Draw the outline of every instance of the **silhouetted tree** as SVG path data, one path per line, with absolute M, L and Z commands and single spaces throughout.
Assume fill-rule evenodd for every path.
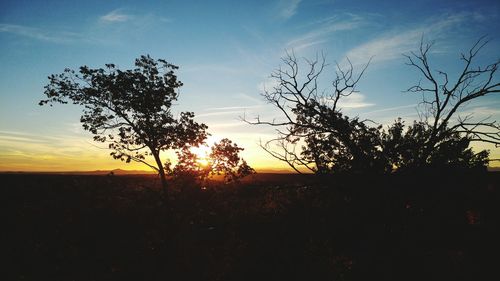
M 220 141 L 219 143 L 215 143 L 212 147 L 209 156 L 209 161 L 211 169 L 211 175 L 223 175 L 226 182 L 233 182 L 248 175 L 255 173 L 254 169 L 249 166 L 246 161 L 239 156 L 239 153 L 244 150 L 235 143 L 230 140 L 226 138 Z
M 234 182 L 248 175 L 255 173 L 255 170 L 248 165 L 246 161 L 238 155 L 244 149 L 240 147 L 235 143 L 225 137 L 218 143 L 214 143 L 209 154 L 206 159 L 201 159 L 187 147 L 177 152 L 178 161 L 174 167 L 169 161 L 165 165 L 166 172 L 178 179 L 190 181 L 202 181 L 214 175 L 223 175 L 225 183 Z
M 404 122 L 399 119 L 390 126 L 388 132 L 382 134 L 382 140 L 383 154 L 387 157 L 387 161 L 399 170 L 406 170 L 425 167 L 444 168 L 453 168 L 476 169 L 485 168 L 488 163 L 488 151 L 484 150 L 475 154 L 470 146 L 470 139 L 462 134 L 458 133 L 449 134 L 439 140 L 436 146 L 429 155 L 424 156 L 426 143 L 430 135 L 429 125 L 426 122 L 416 121 L 412 125 L 405 128 Z M 426 161 L 422 161 L 423 157 L 427 157 Z
M 316 173 L 325 173 L 351 171 L 365 171 L 369 170 L 384 171 L 391 168 L 384 162 L 380 149 L 380 127 L 371 127 L 367 124 L 367 120 L 361 120 L 357 117 L 351 118 L 343 114 L 339 106 L 339 101 L 355 93 L 357 85 L 368 65 L 364 66 L 359 74 L 355 74 L 353 67 L 349 60 L 348 68 L 344 70 L 337 64 L 336 76 L 332 83 L 332 89 L 325 91 L 318 89 L 318 78 L 326 66 L 324 58 L 312 60 L 305 60 L 308 66 L 308 72 L 302 77 L 299 73 L 299 62 L 293 53 L 288 53 L 282 60 L 284 65 L 271 74 L 277 85 L 270 90 L 265 90 L 263 97 L 280 111 L 283 117 L 282 121 L 262 121 L 258 116 L 255 121 L 250 121 L 244 118 L 247 123 L 258 125 L 269 125 L 277 128 L 278 137 L 261 144 L 262 148 L 274 157 L 285 162 L 296 171 L 300 173 L 304 168 Z
M 176 151 L 177 158 L 177 162 L 174 166 L 172 162 L 168 161 L 165 164 L 164 169 L 168 175 L 172 176 L 176 181 L 181 181 L 183 185 L 187 185 L 191 186 L 197 182 L 204 181 L 210 174 L 211 170 L 209 166 L 199 162 L 205 160 L 199 158 L 197 154 L 193 153 L 190 149 L 190 147 L 184 147 L 183 149 Z
M 186 146 L 195 146 L 203 143 L 207 135 L 206 130 L 208 126 L 194 122 L 194 112 L 182 112 L 176 118 L 171 111 L 172 104 L 179 96 L 178 90 L 182 85 L 174 72 L 178 67 L 161 59 L 155 60 L 148 56 L 142 56 L 135 61 L 136 68 L 122 71 L 113 64 L 106 64 L 104 68 L 93 69 L 86 66 L 80 67 L 78 73 L 68 68 L 61 74 L 49 76 L 49 83 L 45 87 L 45 94 L 47 99 L 40 101 L 39 105 L 59 103 L 64 104 L 70 102 L 84 107 L 81 121 L 84 129 L 92 133 L 95 141 L 108 142 L 112 157 L 128 162 L 133 161 L 140 162 L 157 171 L 160 176 L 164 192 L 167 192 L 167 181 L 160 156 L 160 152 L 172 149 L 181 149 Z M 148 163 L 146 156 L 153 156 L 154 164 Z
M 336 76 L 332 83 L 332 90 L 318 90 L 318 78 L 326 66 L 324 56 L 319 60 L 305 60 L 308 66 L 305 76 L 299 73 L 299 63 L 293 53 L 282 58 L 284 65 L 270 75 L 277 84 L 270 91 L 265 90 L 263 94 L 265 100 L 276 107 L 283 117 L 279 120 L 263 121 L 258 117 L 253 121 L 243 118 L 247 123 L 258 125 L 268 125 L 276 128 L 278 134 L 276 138 L 260 144 L 262 148 L 275 158 L 285 162 L 296 171 L 300 173 L 302 168 L 318 174 L 336 172 L 390 172 L 395 169 L 418 168 L 428 166 L 473 168 L 486 167 L 488 160 L 488 151 L 474 153 L 468 144 L 473 141 L 481 141 L 500 145 L 500 136 L 499 125 L 494 121 L 482 120 L 474 122 L 471 115 L 460 117 L 455 122 L 451 120 L 467 102 L 485 96 L 500 92 L 500 84 L 495 76 L 500 61 L 486 66 L 472 67 L 472 61 L 487 42 L 481 37 L 462 58 L 465 64 L 462 72 L 453 84 L 449 80 L 448 73 L 441 71 L 433 72 L 429 65 L 428 53 L 432 45 L 421 42 L 419 52 L 407 56 L 408 64 L 417 68 L 429 83 L 415 85 L 408 91 L 421 93 L 424 97 L 422 119 L 407 127 L 400 118 L 385 131 L 381 126 L 371 126 L 370 120 L 361 120 L 357 117 L 352 118 L 344 115 L 339 107 L 339 101 L 355 93 L 357 85 L 368 65 L 364 66 L 359 74 L 355 74 L 353 67 L 347 58 L 347 68 L 343 69 L 337 64 Z M 439 82 L 436 76 L 442 77 Z
M 474 43 L 467 53 L 461 53 L 461 59 L 464 64 L 462 69 L 456 79 L 451 79 L 449 73 L 441 70 L 434 71 L 430 65 L 429 54 L 432 44 L 421 41 L 418 53 L 413 52 L 406 56 L 408 65 L 416 68 L 423 77 L 419 83 L 409 88 L 409 92 L 421 94 L 423 98 L 421 104 L 423 108 L 420 121 L 413 124 L 406 133 L 406 140 L 415 142 L 413 146 L 414 151 L 410 158 L 402 154 L 401 158 L 406 162 L 401 166 L 451 165 L 456 166 L 475 167 L 487 164 L 488 151 L 482 151 L 476 154 L 469 148 L 469 143 L 475 141 L 490 143 L 500 146 L 500 127 L 495 120 L 488 118 L 481 120 L 474 120 L 473 115 L 460 116 L 460 111 L 467 103 L 482 97 L 500 93 L 500 82 L 495 74 L 500 64 L 500 60 L 486 66 L 474 65 L 478 52 L 489 42 L 483 37 Z

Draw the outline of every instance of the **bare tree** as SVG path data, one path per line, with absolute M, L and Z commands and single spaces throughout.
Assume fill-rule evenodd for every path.
M 281 116 L 279 120 L 262 120 L 258 117 L 254 120 L 242 119 L 248 123 L 256 125 L 267 125 L 276 128 L 277 137 L 261 143 L 261 147 L 273 157 L 285 162 L 297 172 L 308 170 L 315 173 L 347 172 L 388 172 L 402 168 L 418 168 L 429 166 L 473 168 L 477 167 L 484 168 L 488 162 L 488 151 L 474 153 L 470 145 L 471 140 L 500 145 L 500 128 L 495 120 L 485 119 L 475 121 L 472 115 L 460 116 L 460 112 L 466 104 L 473 100 L 500 92 L 500 83 L 495 75 L 500 61 L 484 66 L 473 66 L 473 62 L 479 52 L 489 41 L 481 37 L 462 58 L 464 67 L 454 82 L 445 71 L 432 71 L 428 57 L 432 44 L 424 44 L 422 39 L 418 53 L 413 52 L 406 56 L 409 65 L 418 69 L 423 76 L 423 81 L 409 88 L 408 92 L 419 93 L 423 95 L 421 119 L 406 127 L 400 118 L 385 131 L 381 126 L 371 126 L 370 120 L 361 120 L 357 117 L 351 118 L 341 112 L 341 100 L 355 93 L 359 82 L 368 66 L 369 62 L 356 74 L 353 66 L 347 58 L 347 68 L 336 65 L 336 74 L 329 90 L 319 89 L 318 80 L 326 65 L 324 56 L 311 60 L 303 59 L 307 67 L 305 74 L 299 72 L 300 63 L 292 52 L 282 58 L 283 66 L 270 74 L 277 84 L 270 90 L 265 90 L 263 96 L 267 102 L 276 107 Z
M 416 68 L 423 77 L 424 83 L 420 82 L 407 90 L 411 92 L 421 94 L 423 98 L 421 104 L 424 108 L 422 115 L 422 124 L 427 132 L 423 141 L 422 153 L 419 160 L 421 166 L 429 162 L 432 152 L 437 150 L 452 136 L 459 136 L 468 140 L 495 144 L 497 148 L 500 144 L 500 127 L 496 120 L 485 119 L 475 120 L 471 114 L 464 116 L 460 116 L 460 110 L 468 103 L 479 98 L 500 93 L 500 82 L 496 74 L 500 60 L 488 65 L 482 66 L 473 65 L 480 51 L 489 41 L 482 37 L 474 43 L 467 53 L 462 53 L 463 68 L 455 80 L 451 79 L 449 73 L 444 71 L 433 71 L 429 61 L 429 53 L 434 43 L 425 43 L 422 39 L 418 53 L 412 52 L 406 56 L 408 65 Z
M 284 65 L 270 75 L 277 84 L 270 90 L 264 90 L 263 96 L 267 102 L 275 106 L 284 118 L 280 120 L 265 121 L 256 116 L 255 120 L 242 119 L 248 123 L 256 125 L 268 125 L 276 128 L 277 137 L 260 144 L 263 149 L 275 158 L 285 162 L 299 174 L 305 169 L 317 173 L 327 173 L 335 171 L 354 171 L 368 169 L 386 169 L 386 165 L 381 164 L 379 152 L 379 132 L 378 128 L 368 126 L 365 121 L 343 115 L 339 107 L 340 101 L 356 92 L 357 85 L 369 64 L 364 65 L 360 72 L 356 74 L 353 66 L 348 59 L 346 69 L 341 68 L 339 64 L 336 65 L 336 75 L 329 90 L 321 90 L 318 85 L 318 78 L 327 66 L 324 55 L 313 60 L 303 59 L 308 68 L 304 76 L 299 73 L 299 61 L 293 53 L 288 53 L 281 59 Z

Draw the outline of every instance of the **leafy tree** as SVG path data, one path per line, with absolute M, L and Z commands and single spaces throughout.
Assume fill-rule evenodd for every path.
M 210 155 L 209 156 L 209 161 L 211 169 L 211 175 L 223 175 L 226 182 L 233 182 L 248 175 L 255 173 L 254 169 L 249 166 L 246 161 L 239 156 L 239 152 L 245 150 L 237 145 L 237 144 L 226 138 L 217 143 L 212 146 Z
M 427 123 L 416 121 L 406 129 L 404 123 L 399 119 L 390 127 L 388 132 L 383 134 L 383 152 L 388 158 L 388 162 L 392 163 L 393 167 L 399 170 L 409 170 L 423 167 L 444 168 L 483 169 L 487 166 L 489 153 L 485 150 L 475 153 L 469 146 L 471 140 L 467 137 L 457 132 L 440 139 L 436 146 L 429 155 L 425 156 L 426 139 L 430 137 L 431 132 Z M 423 165 L 422 160 L 424 157 L 428 158 Z
M 210 165 L 205 165 L 199 162 L 205 159 L 200 159 L 197 154 L 193 153 L 190 149 L 190 147 L 186 147 L 181 150 L 176 151 L 177 158 L 177 162 L 174 166 L 172 162 L 167 161 L 164 168 L 167 174 L 168 175 L 172 176 L 175 180 L 180 181 L 185 185 L 192 185 L 199 181 L 203 181 L 210 175 L 211 169 Z
M 218 143 L 214 143 L 209 154 L 206 159 L 201 159 L 188 148 L 183 149 L 177 152 L 178 162 L 173 168 L 171 163 L 167 162 L 165 166 L 167 173 L 178 179 L 185 181 L 202 181 L 212 176 L 218 175 L 222 175 L 226 183 L 237 181 L 246 176 L 255 173 L 254 169 L 249 166 L 246 161 L 238 155 L 243 149 L 229 139 L 225 138 Z
M 178 67 L 161 59 L 155 60 L 148 56 L 142 56 L 135 60 L 135 68 L 122 71 L 113 64 L 106 64 L 104 68 L 93 69 L 86 66 L 81 66 L 78 72 L 66 68 L 62 74 L 48 76 L 49 82 L 45 87 L 45 94 L 48 98 L 40 101 L 40 105 L 59 103 L 64 104 L 69 102 L 83 106 L 83 113 L 80 120 L 84 129 L 92 133 L 95 141 L 108 142 L 112 157 L 128 162 L 136 161 L 144 164 L 158 172 L 160 176 L 164 192 L 167 192 L 167 181 L 160 155 L 162 151 L 181 149 L 186 146 L 195 146 L 203 143 L 207 135 L 206 131 L 207 125 L 194 122 L 194 112 L 181 112 L 177 118 L 171 111 L 173 103 L 179 96 L 178 90 L 183 84 L 177 78 L 174 72 Z M 155 161 L 153 165 L 147 161 L 147 156 L 151 156 Z

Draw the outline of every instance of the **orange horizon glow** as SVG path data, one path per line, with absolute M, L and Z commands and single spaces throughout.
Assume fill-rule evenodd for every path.
M 28 173 L 32 172 L 37 173 L 57 173 L 80 172 L 112 171 L 114 170 L 133 171 L 148 173 L 155 173 L 155 171 L 140 163 L 130 163 L 128 164 L 117 160 L 109 159 L 112 161 L 104 161 L 100 164 L 94 162 L 94 164 L 73 162 L 72 165 L 16 165 L 0 164 L 0 172 L 23 172 Z M 274 166 L 264 165 L 257 165 L 250 163 L 251 167 L 255 169 L 257 173 L 296 173 L 294 170 L 284 163 L 276 163 L 279 164 Z M 493 161 L 488 167 L 489 170 L 495 170 L 500 168 L 500 165 L 499 161 Z M 203 166 L 207 166 L 210 160 L 206 159 L 198 159 L 198 163 Z M 308 171 L 301 171 L 305 173 L 311 173 Z
M 128 171 L 144 171 L 145 173 L 156 172 L 141 163 L 135 162 L 127 163 L 117 160 L 111 158 L 108 153 L 102 153 L 96 154 L 89 157 L 76 157 L 73 159 L 49 157 L 43 157 L 36 159 L 25 160 L 19 157 L 8 158 L 6 157 L 0 157 L 0 172 L 81 172 L 104 171 L 110 171 L 118 169 Z M 249 161 L 248 164 L 258 172 L 265 173 L 293 173 L 294 171 L 287 165 L 276 160 L 268 159 L 260 162 L 255 161 Z M 201 165 L 208 165 L 209 161 L 205 156 L 204 152 L 196 153 L 199 158 L 197 162 Z M 248 161 L 248 157 L 244 158 Z
M 135 169 L 123 167 L 98 168 L 94 169 L 66 169 L 62 170 L 56 169 L 55 170 L 41 169 L 36 168 L 32 169 L 8 169 L 0 166 L 0 173 L 69 173 L 74 172 L 78 173 L 83 172 L 107 172 L 111 171 L 120 170 L 126 172 L 143 172 L 146 174 L 152 174 L 156 173 L 152 169 L 142 168 Z M 263 167 L 253 167 L 257 173 L 296 173 L 293 169 L 289 168 L 277 168 L 271 167 L 267 168 Z
M 97 146 L 94 142 L 90 141 L 85 134 L 78 138 L 57 138 L 57 146 L 53 140 L 46 143 L 34 142 L 30 143 L 28 139 L 4 140 L 2 141 L 12 149 L 8 152 L 0 153 L 0 172 L 76 172 L 109 171 L 117 169 L 150 172 L 154 171 L 141 163 L 135 162 L 127 163 L 114 159 L 108 155 L 112 150 Z M 223 134 L 236 142 L 239 146 L 245 149 L 239 154 L 252 168 L 261 173 L 296 173 L 287 164 L 274 158 L 263 151 L 252 137 L 246 136 L 228 134 Z M 207 145 L 191 149 L 198 156 L 200 165 L 208 164 L 208 156 L 210 152 L 210 146 L 222 138 L 212 136 L 206 141 Z M 490 159 L 498 159 L 500 151 L 485 144 L 475 144 L 474 150 L 490 149 Z M 162 154 L 162 160 L 172 159 L 175 165 L 175 152 L 169 151 Z M 500 168 L 500 161 L 491 161 L 489 167 L 495 169 Z M 23 150 L 15 149 L 22 140 Z M 155 163 L 150 158 L 149 163 Z

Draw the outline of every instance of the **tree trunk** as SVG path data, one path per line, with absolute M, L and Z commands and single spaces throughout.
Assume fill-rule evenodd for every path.
M 166 177 L 165 172 L 163 168 L 163 165 L 159 156 L 159 152 L 155 152 L 157 151 L 153 152 L 153 155 L 157 165 L 161 182 L 162 188 L 162 192 L 164 197 L 167 198 L 168 192 L 168 183 Z

